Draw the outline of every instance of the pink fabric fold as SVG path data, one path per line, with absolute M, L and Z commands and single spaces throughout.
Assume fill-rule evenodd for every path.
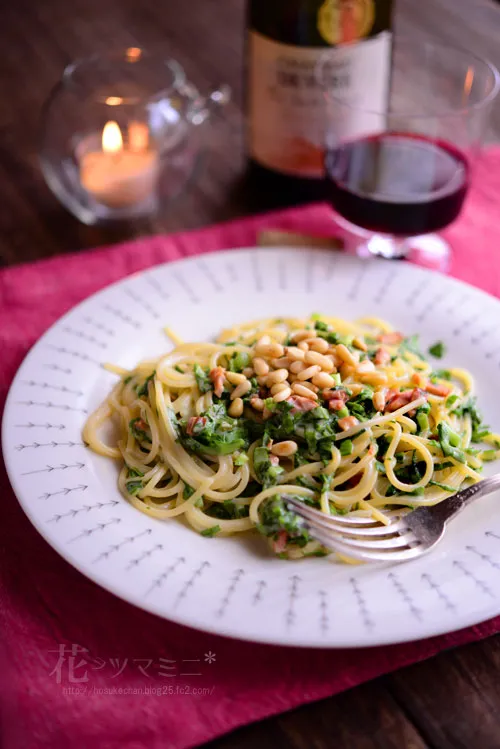
M 241 725 L 344 690 L 379 675 L 429 657 L 442 650 L 488 636 L 500 630 L 500 617 L 463 631 L 415 643 L 362 650 L 320 651 L 247 644 L 194 631 L 162 620 L 125 603 L 94 585 L 60 558 L 35 531 L 19 507 L 2 468 L 0 482 L 3 505 L 0 556 L 0 720 L 3 749 L 81 748 L 120 749 L 181 749 L 196 746 Z M 174 235 L 154 237 L 3 270 L 0 274 L 0 396 L 2 404 L 16 370 L 31 345 L 64 312 L 96 290 L 131 273 L 156 264 L 199 253 L 254 245 L 260 229 L 275 228 L 319 235 L 333 234 L 331 209 L 326 205 L 316 204 Z M 500 296 L 500 227 L 496 221 L 500 196 L 500 149 L 491 149 L 477 168 L 471 193 L 461 218 L 443 234 L 455 249 L 451 274 Z

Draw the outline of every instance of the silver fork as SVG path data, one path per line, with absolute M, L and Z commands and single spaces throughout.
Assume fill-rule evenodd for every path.
M 391 522 L 387 525 L 366 517 L 331 516 L 312 508 L 289 494 L 283 497 L 289 509 L 302 518 L 303 522 L 302 527 L 308 530 L 309 534 L 327 548 L 365 562 L 376 561 L 400 562 L 417 557 L 431 550 L 443 537 L 448 522 L 475 500 L 500 488 L 500 473 L 470 486 L 436 505 L 428 507 L 424 506 L 403 514 L 398 509 L 385 513 Z

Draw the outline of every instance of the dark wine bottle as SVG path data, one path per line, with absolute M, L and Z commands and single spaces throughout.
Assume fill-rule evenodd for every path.
M 247 142 L 251 183 L 265 203 L 278 205 L 323 198 L 327 194 L 324 177 L 324 145 L 326 118 L 326 103 L 315 73 L 318 62 L 326 50 L 337 47 L 329 63 L 334 66 L 333 85 L 362 99 L 368 109 L 381 109 L 387 97 L 390 71 L 392 0 L 248 0 L 247 33 Z

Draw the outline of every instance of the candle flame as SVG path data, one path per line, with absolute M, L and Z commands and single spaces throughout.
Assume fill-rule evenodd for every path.
M 123 146 L 123 138 L 119 127 L 117 123 L 113 121 L 108 121 L 103 129 L 102 140 L 102 148 L 104 152 L 112 153 L 121 151 Z
M 123 99 L 120 97 L 114 96 L 110 96 L 106 98 L 105 103 L 109 106 L 117 106 L 123 103 Z

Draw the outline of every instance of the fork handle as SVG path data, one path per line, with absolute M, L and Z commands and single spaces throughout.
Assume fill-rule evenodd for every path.
M 478 482 L 462 490 L 433 507 L 433 511 L 440 515 L 441 520 L 444 522 L 451 519 L 467 506 L 477 499 L 481 497 L 489 494 L 500 488 L 500 473 L 499 473 Z

